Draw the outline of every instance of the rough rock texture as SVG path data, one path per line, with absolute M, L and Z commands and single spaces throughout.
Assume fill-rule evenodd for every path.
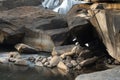
M 24 36 L 24 32 L 22 31 L 22 27 L 18 28 L 18 27 L 12 24 L 7 21 L 0 19 L 0 44 L 4 44 L 15 45 L 16 43 L 20 43 L 22 40 Z
M 20 37 L 22 37 L 23 37 L 25 33 L 26 34 L 23 42 L 26 43 L 30 43 L 30 44 L 29 45 L 35 46 L 33 45 L 40 46 L 46 46 L 47 44 L 46 45 L 42 45 L 38 44 L 39 45 L 34 44 L 34 45 L 31 43 L 30 42 L 30 39 L 33 38 L 35 39 L 31 40 L 32 41 L 34 42 L 32 43 L 39 41 L 37 42 L 41 41 L 45 41 L 45 42 L 41 42 L 43 43 L 47 43 L 46 42 L 47 39 L 44 38 L 51 38 L 54 43 L 54 45 L 60 45 L 64 44 L 64 41 L 65 43 L 67 37 L 69 36 L 68 33 L 67 20 L 66 22 L 65 16 L 61 15 L 58 14 L 54 12 L 49 10 L 44 10 L 46 9 L 30 6 L 22 6 L 24 7 L 19 7 L 9 10 L 5 11 L 1 11 L 0 14 L 0 23 L 4 25 L 0 25 L 1 26 L 5 26 L 0 28 L 2 28 L 1 34 L 2 33 L 0 37 L 1 37 L 0 40 L 1 38 L 1 43 L 4 43 L 4 39 L 9 43 L 10 43 L 9 38 L 11 39 L 11 37 L 5 35 L 11 35 L 9 33 L 10 33 L 13 34 L 12 35 L 16 33 L 18 35 L 17 32 L 18 31 L 22 32 L 23 30 L 23 35 L 21 36 L 20 32 L 19 35 L 19 36 L 16 37 L 12 36 L 11 45 L 13 41 L 15 43 L 13 44 L 20 43 L 21 39 L 24 39 Z M 9 31 L 11 32 L 7 32 L 9 28 Z M 30 35 L 28 37 L 28 34 L 32 34 Z M 26 27 L 27 28 L 22 28 L 22 27 Z M 5 28 L 6 26 L 8 29 L 6 29 L 6 28 Z M 39 36 L 44 35 L 41 37 Z M 15 30 L 14 28 L 15 26 Z M 30 31 L 31 29 L 31 33 Z M 4 34 L 3 32 L 4 30 Z M 38 30 L 35 30 L 36 29 Z M 36 36 L 33 36 L 34 35 Z M 9 40 L 6 40 L 7 39 Z M 19 40 L 16 40 L 17 39 Z M 48 41 L 49 43 L 49 40 Z
M 120 67 L 116 67 L 116 68 L 111 69 L 99 72 L 97 72 L 86 74 L 81 75 L 77 76 L 75 80 L 119 80 L 120 78 L 119 73 L 120 75 L 120 70 L 119 72 L 120 68 Z
M 11 9 L 22 6 L 36 6 L 40 5 L 43 0 L 0 0 L 0 10 L 6 10 Z
M 39 52 L 35 49 L 34 48 L 22 43 L 19 44 L 15 45 L 15 47 L 19 53 L 24 53 L 33 54 Z
M 17 59 L 15 62 L 15 65 L 26 66 L 28 65 L 28 62 L 25 60 L 21 59 Z
M 100 10 L 101 11 L 97 12 L 96 16 L 94 18 L 93 17 L 91 22 L 95 25 L 94 26 L 99 33 L 100 37 L 102 38 L 103 42 L 105 45 L 107 49 L 107 50 L 111 56 L 119 61 L 120 61 L 120 56 L 119 54 L 120 46 L 119 42 L 120 43 L 119 33 L 120 27 L 119 29 L 120 14 L 120 10 Z M 94 13 L 95 15 L 95 12 Z
M 21 55 L 17 52 L 10 52 L 8 55 L 9 59 L 10 58 L 20 59 L 21 57 Z

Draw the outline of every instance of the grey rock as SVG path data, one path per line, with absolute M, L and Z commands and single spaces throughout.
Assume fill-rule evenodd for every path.
M 28 65 L 28 61 L 27 61 L 23 59 L 17 59 L 14 64 L 17 65 L 23 66 L 27 66 Z
M 120 80 L 120 75 L 119 77 L 120 72 L 120 68 L 118 65 L 118 67 L 111 69 L 103 71 L 96 72 L 87 74 L 83 74 L 82 76 L 82 74 L 78 76 L 77 76 L 75 80 Z
M 78 70 L 82 69 L 80 65 L 77 65 L 76 68 Z
M 43 64 L 39 61 L 34 64 L 37 66 L 41 66 L 42 68 Z
M 43 59 L 41 62 L 44 64 L 47 60 L 48 59 L 44 58 Z
M 11 9 L 22 6 L 37 6 L 41 4 L 42 2 L 42 0 L 33 0 L 35 1 L 31 0 L 0 0 L 1 6 L 0 5 L 0 10 L 7 10 Z M 2 8 L 1 9 L 1 7 L 2 7 Z
M 11 62 L 16 62 L 17 59 L 13 58 L 9 58 L 8 61 Z
M 43 59 L 43 57 L 39 56 L 38 56 L 35 61 L 35 62 L 40 61 L 40 63 Z
M 14 40 L 17 39 L 20 41 L 21 41 L 27 45 L 31 46 L 32 47 L 41 51 L 46 51 L 51 52 L 53 48 L 55 45 L 59 46 L 63 44 L 68 36 L 68 27 L 66 19 L 67 18 L 63 15 L 58 14 L 50 10 L 45 9 L 36 7 L 34 6 L 21 6 L 23 7 L 19 7 L 9 10 L 5 11 L 1 11 L 0 14 L 0 18 L 3 20 L 8 22 L 9 23 L 8 27 L 4 33 L 7 32 L 8 29 L 9 29 L 13 32 L 10 33 L 14 33 L 17 32 L 18 29 L 24 26 L 25 27 L 30 29 L 24 29 L 20 32 L 24 31 L 22 32 L 26 35 L 22 36 L 24 37 L 24 41 L 23 38 L 19 38 L 12 36 L 12 37 L 14 41 L 11 41 L 11 43 L 16 41 Z M 4 34 L 4 37 L 0 40 L 3 42 L 2 40 L 6 39 Z M 15 24 L 15 29 L 13 29 L 13 28 Z M 0 25 L 5 26 L 1 24 L 0 24 Z M 1 27 L 4 28 L 5 30 L 5 27 Z M 20 37 L 19 35 L 18 37 Z M 16 43 L 18 43 L 17 41 Z M 9 26 L 12 26 L 10 27 Z M 20 40 L 21 39 L 23 40 Z
M 51 56 L 46 59 L 49 61 L 52 59 L 52 56 Z
M 71 63 L 73 66 L 77 66 L 77 62 L 75 60 L 71 60 Z
M 9 59 L 10 58 L 20 59 L 21 57 L 21 55 L 17 52 L 10 52 L 8 55 Z
M 31 56 L 27 59 L 30 60 L 28 61 L 35 62 L 36 58 L 35 60 L 35 57 Z
M 8 63 L 8 57 L 1 57 L 0 59 L 0 63 Z
M 72 68 L 74 66 L 70 63 L 66 63 L 66 65 L 67 67 Z
M 66 62 L 70 62 L 72 59 L 70 56 L 66 56 Z

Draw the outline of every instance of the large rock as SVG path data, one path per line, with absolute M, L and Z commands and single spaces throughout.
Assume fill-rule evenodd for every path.
M 58 29 L 46 30 L 45 32 L 50 36 L 53 41 L 56 47 L 57 46 L 64 45 L 64 44 L 68 44 L 71 43 L 66 40 L 69 39 L 69 29 L 67 28 L 60 28 Z
M 114 10 L 101 10 L 98 12 L 97 13 L 95 16 L 96 17 L 90 18 L 92 19 L 91 21 L 94 26 L 98 32 L 103 42 L 107 49 L 107 50 L 111 56 L 119 61 L 120 61 L 120 52 L 119 54 L 120 48 L 120 43 L 119 45 L 120 41 L 120 36 L 119 38 L 120 34 L 119 32 L 120 30 L 119 24 L 120 20 L 120 10 L 112 9 Z M 98 10 L 95 10 L 94 15 L 95 13 L 95 12 Z
M 22 31 L 22 27 L 18 28 L 18 27 L 12 24 L 7 21 L 0 19 L 0 44 L 5 44 L 14 45 L 21 42 L 24 36 L 24 32 Z
M 0 10 L 6 10 L 18 7 L 23 6 L 36 6 L 40 5 L 43 0 L 0 0 L 0 4 L 1 4 L 0 6 Z
M 34 48 L 22 43 L 15 45 L 15 49 L 16 48 L 18 52 L 23 53 L 27 53 L 31 54 L 38 53 L 37 49 Z
M 23 43 L 28 45 L 28 46 L 32 47 L 37 51 L 42 51 L 51 52 L 54 46 L 54 44 L 50 36 L 43 31 L 44 30 L 32 29 L 26 28 L 25 31 L 25 36 L 23 42 Z
M 119 72 L 120 68 L 120 67 L 117 67 L 115 68 L 103 71 L 97 72 L 86 74 L 81 75 L 77 76 L 75 80 L 120 80 L 120 75 L 119 77 L 120 71 Z
M 64 44 L 64 42 L 66 39 L 68 35 L 67 22 L 65 16 L 63 15 L 58 14 L 52 11 L 41 8 L 30 6 L 25 6 L 23 7 L 17 7 L 17 8 L 5 11 L 1 11 L 0 16 L 1 19 L 8 22 L 8 23 L 16 26 L 17 28 L 18 29 L 22 27 L 26 27 L 32 29 L 36 29 L 40 30 L 39 29 L 46 33 L 50 36 L 51 36 L 51 37 L 55 44 L 55 45 L 59 46 L 58 45 Z M 17 37 L 16 39 L 18 39 Z
M 120 9 L 120 5 L 117 3 L 95 3 L 90 6 L 90 7 L 92 10 L 97 9 Z

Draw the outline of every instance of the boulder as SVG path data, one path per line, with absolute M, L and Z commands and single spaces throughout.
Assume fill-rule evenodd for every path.
M 0 10 L 6 10 L 11 9 L 22 6 L 36 6 L 40 5 L 43 0 L 33 0 L 35 1 L 31 0 L 0 0 L 1 6 L 0 5 Z
M 68 36 L 68 25 L 66 19 L 67 18 L 63 15 L 58 14 L 50 10 L 47 10 L 45 9 L 32 6 L 22 6 L 24 7 L 19 7 L 9 10 L 5 11 L 1 11 L 0 15 L 0 19 L 1 19 L 8 22 L 8 23 L 13 25 L 18 28 L 15 29 L 18 29 L 22 27 L 25 27 L 31 29 L 31 30 L 26 29 L 21 31 L 26 32 L 26 37 L 28 37 L 27 35 L 31 36 L 32 37 L 38 33 L 36 31 L 32 33 L 32 30 L 35 29 L 39 31 L 39 29 L 41 33 L 40 34 L 44 33 L 45 35 L 49 35 L 53 41 L 56 46 L 64 44 L 65 41 Z M 19 39 L 20 38 L 15 38 L 18 39 L 21 41 L 23 41 Z M 29 34 L 33 34 L 34 35 L 29 35 Z M 28 39 L 28 43 L 29 43 L 29 39 L 27 38 Z M 25 42 L 27 42 L 26 40 L 25 38 Z M 31 33 L 28 32 L 31 31 Z M 11 41 L 14 42 L 16 41 Z
M 22 42 L 24 36 L 24 32 L 22 31 L 23 27 L 18 28 L 18 27 L 10 23 L 9 22 L 2 19 L 0 19 L 0 44 L 9 45 L 14 45 L 18 43 Z
M 33 54 L 38 53 L 38 51 L 32 47 L 22 43 L 18 43 L 20 44 L 16 44 L 15 47 L 19 53 L 24 53 Z
M 119 72 L 120 68 L 120 67 L 117 67 L 115 68 L 103 71 L 96 72 L 87 74 L 81 74 L 78 76 L 77 76 L 75 80 L 119 80 L 120 78 L 119 73 L 120 75 L 120 70 Z
M 119 61 L 120 61 L 120 56 L 119 52 L 120 46 L 119 41 L 120 43 L 119 36 L 120 35 L 119 32 L 120 29 L 119 26 L 120 17 L 119 19 L 120 15 L 120 10 L 115 9 L 111 9 L 109 10 L 101 10 L 98 12 L 97 13 L 92 19 L 91 17 L 91 22 L 94 26 L 98 32 L 101 40 L 102 40 L 104 44 L 107 49 L 106 49 L 111 56 Z M 95 14 L 95 12 L 98 10 L 96 10 L 92 13 Z

